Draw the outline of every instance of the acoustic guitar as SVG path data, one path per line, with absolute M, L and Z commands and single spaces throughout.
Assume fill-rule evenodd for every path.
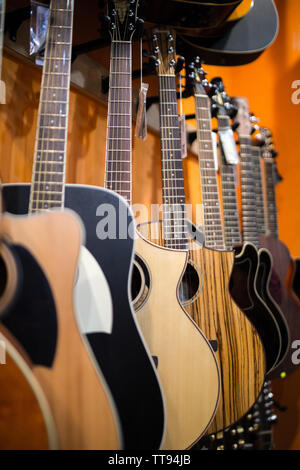
M 136 241 L 136 250 L 137 262 L 142 261 L 141 269 L 146 269 L 145 278 L 149 280 L 149 284 L 137 307 L 136 315 L 152 355 L 157 358 L 157 369 L 161 382 L 165 399 L 167 426 L 162 449 L 184 449 L 190 447 L 206 432 L 217 410 L 220 390 L 219 369 L 212 347 L 194 322 L 180 304 L 178 289 L 188 260 L 187 239 L 183 225 L 182 211 L 184 207 L 181 203 L 183 188 L 183 181 L 178 131 L 178 117 L 174 67 L 176 58 L 174 37 L 171 33 L 156 31 L 153 37 L 154 45 L 159 63 L 159 78 L 162 174 L 164 183 L 163 199 L 164 215 L 164 234 L 160 222 L 150 222 L 138 226 L 139 236 Z M 172 168 L 179 186 L 177 191 L 173 186 L 173 180 L 170 168 Z M 173 222 L 172 213 L 175 206 L 177 224 Z M 154 239 L 157 232 L 161 240 Z
M 268 377 L 271 379 L 282 376 L 282 373 L 290 373 L 298 366 L 292 361 L 294 351 L 293 347 L 294 341 L 298 340 L 300 336 L 300 309 L 299 305 L 291 295 L 288 286 L 289 274 L 292 268 L 292 260 L 288 248 L 279 238 L 276 196 L 275 190 L 276 180 L 276 166 L 272 153 L 272 147 L 269 139 L 272 135 L 270 130 L 261 127 L 261 132 L 267 137 L 266 142 L 262 149 L 264 187 L 266 216 L 265 233 L 260 232 L 260 246 L 266 247 L 272 254 L 273 260 L 273 282 L 271 286 L 272 295 L 277 299 L 283 313 L 289 326 L 291 342 L 289 350 L 284 360 Z
M 266 356 L 267 371 L 269 371 L 283 359 L 289 345 L 289 334 L 286 322 L 278 306 L 270 296 L 269 289 L 272 261 L 269 253 L 265 250 L 258 250 L 258 234 L 247 232 L 247 220 L 254 215 L 248 211 L 249 200 L 258 192 L 258 200 L 261 189 L 258 184 L 254 184 L 254 173 L 251 175 L 251 163 L 259 171 L 256 167 L 257 160 L 251 155 L 245 154 L 246 150 L 245 146 L 241 146 L 241 173 L 242 195 L 243 245 L 240 225 L 236 191 L 237 181 L 237 167 L 227 162 L 220 138 L 220 169 L 224 226 L 225 244 L 227 249 L 235 249 L 236 255 L 233 274 L 230 283 L 230 290 L 233 298 L 254 325 L 262 340 Z M 213 106 L 217 109 L 218 129 L 219 133 L 225 133 L 231 130 L 230 117 L 230 103 L 225 94 L 222 79 L 216 77 L 211 83 L 217 87 L 217 95 L 213 96 Z M 260 206 L 256 205 L 256 217 L 260 215 Z M 234 140 L 232 145 L 236 146 Z
M 115 164 L 124 169 L 131 157 L 131 39 L 137 24 L 137 2 L 130 2 L 130 8 L 123 4 L 120 10 L 110 1 L 108 23 L 112 37 L 110 79 L 110 91 L 107 130 L 106 182 L 104 188 L 80 185 L 65 185 L 66 150 L 70 75 L 72 19 L 73 3 L 66 0 L 52 0 L 49 26 L 44 63 L 32 182 L 31 186 L 26 184 L 4 185 L 3 192 L 6 210 L 12 213 L 23 214 L 50 209 L 68 207 L 75 211 L 83 221 L 86 232 L 86 247 L 81 248 L 79 269 L 75 286 L 75 304 L 77 317 L 82 332 L 86 334 L 91 348 L 92 359 L 101 368 L 115 401 L 121 423 L 125 449 L 159 449 L 165 429 L 163 398 L 155 367 L 138 327 L 130 301 L 130 288 L 134 240 L 129 234 L 129 228 L 134 226 L 133 216 L 127 203 L 129 196 L 127 180 L 121 188 L 118 172 L 115 187 L 112 186 Z M 116 237 L 106 233 L 101 237 L 99 227 L 106 224 L 106 211 L 108 207 L 114 214 Z M 57 14 L 57 7 L 69 7 Z M 114 189 L 119 189 L 118 195 Z M 120 219 L 124 225 L 120 226 Z
M 200 56 L 205 63 L 211 65 L 232 66 L 250 63 L 258 58 L 274 41 L 278 33 L 279 23 L 277 10 L 273 0 L 254 0 L 253 4 L 246 14 L 236 21 L 228 21 L 222 24 L 217 30 L 213 30 L 211 35 L 207 34 L 196 37 L 192 37 L 187 33 L 179 34 L 177 41 L 177 48 L 178 52 L 184 55 L 187 59 L 192 60 L 196 56 Z
M 21 347 L 2 325 L 0 325 L 0 353 L 1 359 L 0 364 L 0 450 L 12 450 L 53 449 L 57 448 L 57 437 L 52 414 L 43 391 L 31 370 L 30 362 Z M 22 282 L 20 272 L 21 266 L 16 254 L 8 242 L 4 241 L 2 231 L 1 218 L 0 221 L 0 318 L 12 305 Z
M 216 176 L 214 166 L 210 118 L 210 101 L 202 87 L 200 78 L 196 83 L 195 98 L 199 151 L 199 157 L 204 208 L 205 232 L 205 248 L 198 245 L 193 239 L 189 238 L 184 210 L 185 200 L 183 174 L 182 169 L 175 81 L 174 71 L 170 64 L 173 60 L 173 46 L 166 40 L 160 39 L 159 45 L 155 49 L 158 63 L 160 95 L 160 115 L 162 162 L 163 200 L 165 209 L 159 231 L 155 232 L 161 234 L 158 243 L 174 249 L 185 248 L 188 252 L 187 264 L 179 291 L 179 297 L 184 308 L 212 344 L 219 365 L 221 378 L 220 401 L 215 417 L 208 429 L 208 434 L 225 428 L 240 418 L 251 407 L 258 395 L 263 382 L 265 371 L 265 358 L 260 338 L 248 320 L 232 300 L 228 288 L 235 253 L 216 250 L 224 250 L 222 228 L 218 195 L 216 191 Z M 152 241 L 157 242 L 154 238 L 155 233 L 152 229 Z M 150 226 L 147 235 L 151 236 Z M 175 208 L 168 209 L 172 203 Z
M 73 301 L 73 288 L 75 280 L 80 247 L 83 240 L 79 219 L 69 213 L 51 211 L 51 213 L 21 217 L 6 215 L 1 219 L 1 235 L 8 240 L 17 256 L 22 271 L 22 278 L 11 306 L 2 313 L 1 319 L 8 331 L 16 338 L 29 358 L 32 372 L 43 389 L 53 415 L 54 424 L 57 432 L 57 446 L 61 449 L 119 449 L 122 441 L 117 415 L 113 401 L 100 370 L 91 360 L 88 353 L 89 347 L 87 340 L 80 334 L 75 316 Z
M 161 25 L 173 28 L 179 33 L 196 36 L 209 34 L 211 30 L 215 31 L 224 24 L 233 11 L 241 4 L 241 0 L 165 0 L 163 3 L 158 0 L 143 2 L 141 6 L 141 13 L 149 26 Z

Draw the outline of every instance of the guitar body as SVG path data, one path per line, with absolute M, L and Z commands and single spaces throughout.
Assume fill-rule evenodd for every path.
M 290 291 L 294 299 L 298 304 L 300 307 L 300 259 L 298 258 L 292 260 L 291 280 L 290 285 Z
M 196 56 L 200 56 L 205 63 L 211 65 L 236 66 L 250 63 L 258 58 L 273 42 L 277 36 L 279 24 L 277 11 L 273 0 L 255 0 L 254 4 L 247 14 L 237 21 L 229 21 L 224 23 L 216 30 L 212 30 L 210 36 L 209 34 L 193 37 L 188 33 L 178 36 L 177 43 L 177 52 L 185 56 L 186 60 L 191 60 Z
M 245 314 L 254 326 L 262 341 L 266 357 L 266 368 L 268 372 L 277 364 L 281 350 L 281 333 L 272 312 L 268 310 L 261 297 L 262 291 L 266 289 L 264 285 L 264 279 L 260 274 L 261 270 L 258 253 L 254 245 L 245 242 L 235 257 L 232 274 L 230 278 L 229 287 L 230 293 L 233 299 L 238 306 Z
M 256 279 L 257 290 L 260 296 L 273 315 L 280 331 L 281 341 L 281 350 L 277 362 L 277 366 L 283 360 L 288 352 L 290 345 L 290 334 L 287 322 L 281 311 L 279 306 L 273 298 L 270 292 L 271 279 L 273 268 L 272 258 L 268 250 L 264 249 L 260 249 L 258 253 L 259 255 L 259 266 Z
M 151 278 L 146 300 L 136 312 L 139 323 L 152 355 L 157 357 L 157 370 L 161 381 L 165 399 L 167 423 L 166 435 L 162 448 L 170 450 L 190 448 L 204 433 L 212 421 L 217 408 L 220 388 L 218 367 L 215 356 L 207 340 L 182 307 L 179 301 L 177 293 L 180 281 L 186 266 L 188 252 L 168 249 L 154 245 L 141 236 L 136 240 L 136 253 L 148 268 Z M 138 226 L 144 236 L 148 235 L 148 231 L 160 229 L 159 223 L 155 222 Z
M 198 0 L 194 1 L 168 0 L 161 2 L 158 0 L 149 2 L 143 2 L 140 7 L 140 13 L 141 17 L 146 19 L 147 23 L 154 25 L 162 25 L 174 28 L 179 32 L 193 36 L 210 34 L 211 29 L 215 30 L 226 21 L 228 17 L 241 2 L 241 0 Z
M 16 341 L 10 336 L 3 326 L 0 326 L 0 341 L 5 342 L 6 356 L 6 361 L 5 365 L 0 366 L 0 450 L 38 450 L 57 449 L 57 437 L 53 417 L 43 390 L 40 386 L 33 373 L 30 365 L 20 350 L 20 347 L 16 345 Z
M 214 419 L 208 429 L 209 434 L 225 428 L 236 421 L 245 414 L 255 401 L 262 387 L 265 373 L 264 353 L 260 338 L 245 316 L 234 303 L 229 293 L 228 286 L 234 259 L 234 252 L 219 252 L 203 248 L 194 242 L 190 240 L 189 259 L 180 289 L 180 298 L 185 310 L 195 322 L 208 340 L 212 342 L 219 365 L 221 377 L 221 388 L 219 405 Z M 159 239 L 152 238 L 153 242 L 163 245 L 162 228 L 161 223 L 159 229 L 156 233 L 160 234 Z M 147 235 L 150 239 L 152 233 L 148 231 Z M 173 270 L 169 269 L 168 277 Z M 235 406 L 231 407 L 234 399 Z M 146 236 L 144 229 L 142 233 Z
M 103 204 L 107 204 L 117 213 L 116 224 L 116 234 L 119 234 L 120 213 L 127 230 L 129 224 L 134 222 L 123 198 L 112 192 L 101 188 L 81 185 L 65 185 L 65 206 L 77 212 L 83 222 L 86 232 L 86 247 L 102 268 L 108 283 L 112 298 L 113 320 L 111 332 L 105 332 L 105 329 L 87 335 L 89 343 L 114 398 L 120 419 L 124 438 L 124 449 L 159 449 L 165 430 L 163 397 L 154 364 L 141 335 L 129 300 L 131 270 L 133 251 L 133 240 L 125 234 L 124 238 L 106 238 L 100 241 L 95 230 L 101 218 L 99 207 Z M 4 185 L 3 194 L 6 210 L 11 213 L 26 214 L 28 210 L 28 206 L 30 185 L 26 184 L 19 185 Z
M 265 248 L 271 253 L 273 261 L 273 268 L 270 286 L 270 291 L 272 296 L 278 304 L 284 316 L 289 327 L 290 335 L 290 347 L 286 356 L 279 366 L 272 371 L 267 377 L 271 379 L 279 377 L 281 372 L 290 373 L 296 368 L 296 364 L 292 364 L 292 355 L 293 351 L 291 348 L 293 341 L 299 339 L 300 335 L 300 310 L 297 304 L 290 295 L 287 289 L 287 277 L 291 264 L 291 260 L 289 251 L 285 244 L 284 244 L 274 236 L 260 236 L 260 246 Z
M 80 334 L 74 314 L 73 299 L 73 289 L 81 241 L 81 232 L 77 219 L 71 214 L 59 212 L 52 212 L 45 214 L 29 217 L 6 216 L 2 218 L 2 232 L 11 242 L 21 264 L 23 273 L 23 281 L 14 304 L 3 316 L 2 321 L 10 333 L 16 338 L 27 354 L 32 364 L 32 370 L 42 387 L 52 411 L 58 438 L 58 448 L 63 449 L 118 449 L 121 444 L 119 427 L 112 399 L 97 364 L 90 359 L 88 342 Z
M 234 264 L 234 252 L 220 252 L 201 247 L 190 241 L 190 259 L 202 280 L 198 295 L 190 305 L 184 305 L 186 310 L 194 320 L 209 340 L 216 341 L 216 355 L 220 367 L 222 387 L 220 397 L 220 403 L 214 420 L 207 433 L 212 433 L 225 428 L 237 421 L 246 413 L 253 404 L 258 396 L 263 385 L 265 373 L 265 357 L 263 347 L 258 334 L 246 317 L 239 309 L 232 299 L 228 288 Z

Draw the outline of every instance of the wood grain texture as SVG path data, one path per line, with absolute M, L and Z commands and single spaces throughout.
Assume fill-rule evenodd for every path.
M 20 351 L 20 347 L 16 347 L 15 343 L 3 326 L 0 326 L 0 340 L 5 343 L 6 353 L 6 363 L 0 366 L 0 450 L 44 450 L 57 448 L 57 437 L 52 414 L 48 402 L 42 389 L 36 379 L 28 362 Z
M 139 236 L 136 242 L 135 251 L 147 265 L 151 274 L 150 292 L 145 303 L 137 312 L 137 318 L 151 353 L 158 358 L 158 372 L 164 395 L 166 407 L 166 434 L 162 449 L 184 449 L 189 447 L 200 438 L 207 428 L 214 416 L 219 398 L 219 373 L 217 363 L 213 352 L 208 342 L 180 305 L 177 295 L 178 286 L 185 268 L 187 257 L 187 252 L 167 249 L 153 245 Z
M 77 219 L 69 213 L 57 212 L 53 212 L 30 217 L 21 217 L 5 216 L 1 221 L 3 233 L 7 235 L 14 243 L 20 244 L 29 250 L 38 261 L 49 281 L 55 301 L 58 325 L 58 335 L 55 360 L 51 369 L 40 366 L 33 366 L 33 373 L 40 383 L 50 404 L 56 425 L 60 449 L 117 449 L 121 446 L 117 419 L 113 404 L 100 370 L 96 366 L 96 361 L 91 361 L 92 354 L 85 339 L 80 335 L 73 309 L 73 290 L 81 238 L 81 232 Z
M 216 340 L 218 349 L 215 354 L 219 364 L 221 380 L 220 402 L 214 419 L 207 432 L 212 433 L 227 427 L 243 416 L 253 404 L 261 391 L 265 375 L 265 360 L 263 348 L 260 338 L 250 322 L 233 301 L 229 293 L 228 286 L 234 260 L 234 253 L 216 251 L 202 248 L 194 242 L 190 240 L 189 260 L 193 262 L 200 279 L 198 295 L 194 296 L 194 302 L 184 304 L 184 308 L 199 327 L 208 340 Z M 150 237 L 152 236 L 145 223 L 140 230 L 156 243 L 162 244 L 161 226 L 156 233 L 160 233 L 160 239 Z

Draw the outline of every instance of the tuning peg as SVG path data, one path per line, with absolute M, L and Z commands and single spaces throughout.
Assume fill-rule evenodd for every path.
M 209 437 L 211 441 L 215 441 L 216 437 L 215 434 L 211 434 Z
M 211 106 L 211 111 L 212 117 L 216 117 L 218 113 L 218 105 L 216 103 L 212 103 Z M 213 132 L 218 132 L 218 129 L 213 129 Z
M 237 426 L 237 433 L 240 434 L 244 432 L 244 428 L 241 426 Z
M 235 436 L 237 432 L 235 428 L 234 428 L 230 430 L 230 434 L 233 436 Z
M 237 443 L 235 443 L 232 445 L 232 449 L 234 450 L 237 450 L 239 447 Z
M 220 77 L 214 77 L 211 81 L 212 84 L 215 85 L 219 92 L 221 92 L 221 93 L 225 91 L 225 90 L 222 78 Z
M 180 56 L 177 60 L 177 62 L 175 68 L 175 74 L 178 74 L 183 68 L 185 62 L 185 58 L 182 56 Z
M 217 447 L 217 450 L 224 450 L 225 449 L 224 445 L 221 445 Z
M 265 398 L 267 400 L 272 400 L 274 396 L 275 395 L 271 392 L 267 391 L 268 392 L 264 392 Z
M 275 414 L 273 414 L 267 418 L 268 423 L 271 424 L 276 424 L 278 421 L 278 416 Z

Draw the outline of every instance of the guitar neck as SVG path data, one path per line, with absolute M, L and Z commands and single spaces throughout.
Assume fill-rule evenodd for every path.
M 256 203 L 256 214 L 258 234 L 260 235 L 264 235 L 266 231 L 265 220 L 264 200 L 263 191 L 262 179 L 261 166 L 261 148 L 259 147 L 252 146 L 253 166 L 253 173 L 255 189 Z
M 242 224 L 243 242 L 252 242 L 255 246 L 259 246 L 256 214 L 256 199 L 254 177 L 254 170 L 251 141 L 251 137 L 247 135 L 239 135 L 240 149 L 241 173 L 240 171 L 241 181 L 242 216 Z
M 231 164 L 227 164 L 222 146 L 220 144 L 220 152 L 221 156 L 220 161 L 220 170 L 222 194 L 223 213 L 224 223 L 225 248 L 230 249 L 242 243 L 239 218 L 236 191 L 236 166 Z M 225 116 L 218 116 L 218 130 L 230 128 L 230 121 L 228 116 L 224 115 Z
M 202 197 L 202 201 L 204 209 L 204 220 L 205 246 L 216 249 L 224 250 L 225 246 L 223 231 L 222 220 L 220 208 L 220 201 L 217 177 L 214 159 L 212 134 L 211 123 L 210 100 L 206 94 L 195 94 L 195 100 L 197 127 L 197 133 L 198 149 L 200 172 Z
M 64 194 L 68 115 L 72 45 L 73 7 L 73 0 L 52 0 L 50 6 L 43 70 L 35 147 L 29 210 L 30 213 L 64 206 Z
M 163 212 L 164 244 L 166 247 L 180 249 L 187 249 L 187 239 L 184 186 L 181 151 L 181 147 L 178 114 L 175 75 L 159 75 L 160 121 L 161 155 L 163 198 Z
M 263 151 L 264 171 L 265 188 L 266 206 L 266 233 L 275 237 L 278 238 L 278 229 L 277 208 L 275 187 L 276 177 L 276 171 L 275 164 L 272 157 L 267 155 L 266 157 Z
M 132 166 L 132 90 L 131 82 L 132 72 L 131 41 L 112 41 L 110 63 L 110 74 L 108 108 L 107 133 L 106 161 L 105 178 L 105 187 L 116 192 L 125 198 L 130 205 L 132 198 L 132 178 L 131 174 Z
M 3 42 L 4 28 L 5 10 L 5 0 L 0 0 L 0 80 L 2 76 L 2 64 L 3 46 Z

